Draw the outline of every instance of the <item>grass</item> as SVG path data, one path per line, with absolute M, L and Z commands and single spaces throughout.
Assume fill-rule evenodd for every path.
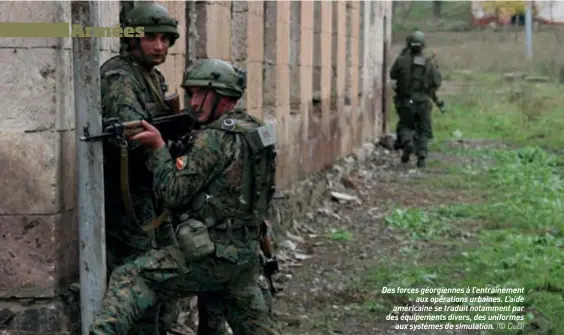
M 542 84 L 522 83 L 520 84 L 506 84 L 503 91 L 498 88 L 499 92 L 486 92 L 486 90 L 496 90 L 496 88 L 479 87 L 468 89 L 464 95 L 458 95 L 453 100 L 448 114 L 437 116 L 435 120 L 435 130 L 438 134 L 437 139 L 440 141 L 452 136 L 453 132 L 459 130 L 464 138 L 503 139 L 514 145 L 538 145 L 548 149 L 556 149 L 562 147 L 564 140 L 558 133 L 564 124 L 564 120 L 561 116 L 564 111 L 560 94 L 560 88 L 552 84 Z
M 564 75 L 562 57 L 564 53 L 564 45 L 562 41 L 562 34 L 563 26 L 539 24 L 534 30 L 532 44 L 533 60 L 528 59 L 525 54 L 525 34 L 524 27 L 514 27 L 506 26 L 495 28 L 488 26 L 472 26 L 469 1 L 443 1 L 442 19 L 438 20 L 433 17 L 433 3 L 429 1 L 394 1 L 394 11 L 392 21 L 392 38 L 394 45 L 392 49 L 392 55 L 396 55 L 404 46 L 406 37 L 414 28 L 423 29 L 429 54 L 436 52 L 436 58 L 442 69 L 453 70 L 465 69 L 480 72 L 500 72 L 523 71 L 538 74 L 556 79 L 560 76 Z
M 497 161 L 492 166 L 474 169 L 490 187 L 491 197 L 488 202 L 472 204 L 456 204 L 427 209 L 412 208 L 395 210 L 384 219 L 386 224 L 404 230 L 412 241 L 424 240 L 436 244 L 455 245 L 455 249 L 442 257 L 442 262 L 429 261 L 417 255 L 417 250 L 407 251 L 403 260 L 395 265 L 377 269 L 369 275 L 369 283 L 378 287 L 479 287 L 505 287 L 524 288 L 524 301 L 508 304 L 491 304 L 501 306 L 508 305 L 525 307 L 516 315 L 523 315 L 531 330 L 543 326 L 542 332 L 547 333 L 564 327 L 564 321 L 559 317 L 564 311 L 564 287 L 562 279 L 564 275 L 564 205 L 561 199 L 564 181 L 555 171 L 556 158 L 536 146 L 515 150 L 491 150 L 479 153 Z M 462 175 L 473 173 L 473 169 L 461 169 L 452 173 Z M 473 236 L 475 242 L 470 244 L 463 242 L 464 236 Z
M 562 198 L 564 187 L 560 158 L 556 154 L 564 145 L 560 132 L 564 125 L 564 101 L 559 88 L 555 84 L 515 83 L 504 82 L 493 74 L 456 79 L 467 83 L 465 89 L 446 99 L 450 108 L 445 115 L 434 114 L 435 139 L 430 152 L 439 151 L 442 157 L 451 157 L 448 163 L 429 164 L 432 169 L 442 169 L 441 174 L 431 173 L 414 183 L 414 187 L 431 187 L 437 193 L 448 189 L 471 193 L 476 198 L 485 200 L 471 203 L 455 203 L 428 208 L 395 208 L 384 218 L 384 223 L 404 235 L 411 243 L 402 249 L 396 259 L 368 272 L 363 285 L 375 293 L 376 298 L 367 299 L 365 308 L 381 315 L 389 313 L 394 305 L 412 304 L 449 305 L 422 301 L 420 293 L 384 294 L 382 288 L 413 287 L 482 288 L 486 287 L 523 288 L 523 294 L 443 294 L 461 298 L 474 296 L 521 297 L 525 301 L 474 303 L 470 301 L 452 304 L 458 305 L 511 306 L 509 311 L 497 312 L 461 312 L 457 315 L 513 315 L 521 318 L 524 330 L 491 330 L 484 333 L 537 334 L 559 334 L 564 327 L 564 242 L 564 202 Z M 456 324 L 473 323 L 508 324 L 508 321 L 471 321 L 452 322 Z M 455 131 L 467 145 L 452 145 Z M 507 143 L 508 147 L 482 145 L 488 143 Z M 435 293 L 424 296 L 437 298 L 441 295 Z
M 564 137 L 560 136 L 560 130 L 564 128 L 564 97 L 561 93 L 562 87 L 553 83 L 511 82 L 505 80 L 501 74 L 462 74 L 454 72 L 445 74 L 446 80 L 456 80 L 461 86 L 453 95 L 438 95 L 447 103 L 447 113 L 441 114 L 435 106 L 433 112 L 433 125 L 435 138 L 432 145 L 434 149 L 440 149 L 445 141 L 455 139 L 456 133 L 462 139 L 503 140 L 508 144 L 519 146 L 527 145 L 538 146 L 548 150 L 558 150 L 564 146 Z M 389 120 L 394 127 L 397 121 L 397 115 L 393 109 Z
M 345 230 L 337 229 L 330 231 L 328 235 L 331 240 L 338 241 L 352 241 L 353 239 L 353 234 L 350 232 Z
M 463 31 L 470 29 L 470 3 L 467 1 L 444 1 L 442 8 L 442 20 L 437 20 L 433 19 L 433 5 L 431 1 L 406 1 L 398 2 L 394 7 L 394 14 L 392 24 L 393 33 L 408 33 L 415 27 L 429 31 Z

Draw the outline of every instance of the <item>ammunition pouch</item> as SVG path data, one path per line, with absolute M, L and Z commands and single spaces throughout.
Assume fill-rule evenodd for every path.
M 185 256 L 187 262 L 192 262 L 200 260 L 207 256 L 212 255 L 215 251 L 215 246 L 210 237 L 207 226 L 202 222 L 189 217 L 186 215 L 182 215 L 175 229 L 175 233 L 176 243 Z

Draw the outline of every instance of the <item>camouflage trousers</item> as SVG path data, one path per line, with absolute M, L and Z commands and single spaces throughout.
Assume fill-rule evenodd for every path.
M 198 324 L 197 335 L 229 335 L 226 325 L 226 306 L 223 295 L 213 292 L 207 293 L 199 294 L 197 298 L 198 316 Z M 181 311 L 178 303 L 175 300 L 171 301 L 166 301 L 159 305 L 157 313 L 155 314 L 154 308 L 146 313 L 142 320 L 135 328 L 132 334 L 149 334 L 149 332 L 145 331 L 154 319 L 153 315 L 157 316 L 160 335 L 166 334 L 164 330 L 169 329 L 173 323 L 177 321 Z M 163 225 L 157 235 L 157 243 L 161 246 L 166 246 L 174 243 L 172 226 L 168 225 Z M 257 281 L 258 286 L 261 291 L 269 312 L 272 310 L 272 296 L 265 279 L 261 277 L 262 280 Z
M 225 304 L 225 316 L 235 335 L 279 335 L 257 283 L 259 270 L 258 263 L 258 243 L 249 248 L 232 250 L 234 247 L 216 244 L 216 253 L 196 262 L 188 263 L 179 248 L 174 245 L 164 248 L 151 250 L 135 260 L 115 269 L 112 273 L 104 299 L 101 312 L 94 319 L 89 333 L 93 335 L 112 334 L 126 335 L 140 319 L 145 311 L 164 301 L 200 294 L 222 294 L 222 304 Z M 245 249 L 254 251 L 245 253 Z
M 226 298 L 224 294 L 212 292 L 213 293 L 204 293 L 198 295 L 198 316 L 199 318 L 197 335 L 225 335 L 229 334 L 226 325 L 225 314 L 226 316 Z M 272 315 L 272 296 L 265 279 L 261 278 L 257 284 L 259 289 L 262 293 L 268 312 Z
M 394 150 L 398 150 L 401 149 L 401 143 L 399 131 L 399 124 L 400 116 L 399 118 L 400 100 L 396 93 L 393 98 L 393 102 L 395 110 L 398 115 L 398 122 L 397 122 L 395 131 L 396 133 L 396 139 L 394 145 Z
M 177 320 L 181 311 L 178 299 L 165 300 L 158 304 L 147 309 L 135 326 L 129 333 L 132 335 L 165 335 L 167 331 Z M 112 271 L 121 265 L 125 264 L 129 261 L 133 261 L 136 257 L 144 254 L 139 250 L 134 250 L 125 243 L 121 244 L 115 243 L 118 244 L 106 249 L 107 261 L 108 279 L 110 278 Z M 167 243 L 166 237 L 169 232 L 156 232 L 157 243 Z M 143 238 L 136 238 L 142 240 L 138 245 L 144 247 Z M 134 236 L 128 236 L 130 241 L 136 240 Z M 145 252 L 151 249 L 149 246 L 146 246 Z
M 408 100 L 399 102 L 396 106 L 398 107 L 399 120 L 397 126 L 397 131 L 399 147 L 410 153 L 414 152 L 419 157 L 426 157 L 428 153 L 428 141 L 433 138 L 433 134 L 431 117 L 432 103 L 428 100 L 424 101 L 410 102 Z

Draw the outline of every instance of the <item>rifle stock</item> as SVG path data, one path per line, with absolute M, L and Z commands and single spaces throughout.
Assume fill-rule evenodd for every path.
M 444 101 L 440 100 L 439 99 L 436 93 L 436 91 L 433 91 L 431 95 L 431 98 L 432 100 L 439 109 L 441 113 L 445 114 L 445 105 Z M 433 52 L 432 56 L 430 59 L 431 63 L 435 58 L 437 53 Z
M 171 110 L 173 115 L 177 115 L 181 113 L 182 112 L 180 108 L 180 98 L 177 92 L 174 93 L 167 97 L 165 97 L 165 103 L 169 106 Z
M 261 250 L 264 256 L 261 259 L 264 275 L 268 282 L 269 289 L 272 295 L 279 291 L 274 287 L 273 283 L 272 276 L 279 271 L 279 266 L 277 258 L 274 255 L 270 233 L 270 223 L 265 219 L 261 224 L 259 232 L 260 244 Z
M 445 109 L 444 108 L 445 104 L 444 101 L 439 100 L 436 94 L 436 92 L 433 92 L 431 96 L 432 99 L 436 106 L 439 108 L 440 112 L 444 114 L 445 113 Z

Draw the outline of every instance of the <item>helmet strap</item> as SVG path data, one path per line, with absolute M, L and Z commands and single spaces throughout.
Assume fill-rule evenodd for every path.
M 214 101 L 212 109 L 209 120 L 211 122 L 215 120 L 216 119 L 218 106 L 221 99 L 221 98 L 216 91 L 215 101 Z
M 221 99 L 221 97 L 217 95 L 217 91 L 216 94 L 213 104 L 211 112 L 207 119 L 206 119 L 204 123 L 209 123 L 214 121 L 216 117 L 217 113 L 217 108 Z M 199 109 L 196 113 L 197 116 L 201 113 L 207 99 L 209 91 L 208 90 L 204 96 L 204 97 Z M 210 83 L 208 88 L 212 89 L 211 83 Z
M 208 115 L 207 123 L 212 122 L 215 120 L 217 113 L 217 108 L 221 99 L 217 93 L 213 88 L 212 86 L 212 82 L 209 82 L 208 86 L 210 90 L 212 90 L 216 93 L 211 112 L 209 116 Z M 207 94 L 206 92 L 206 96 L 207 98 Z M 204 101 L 205 103 L 205 99 L 204 97 Z
M 206 92 L 206 94 L 204 96 L 202 103 L 201 102 L 199 110 L 196 113 L 196 115 L 199 115 L 202 111 L 203 107 L 205 104 L 207 98 L 208 92 Z

